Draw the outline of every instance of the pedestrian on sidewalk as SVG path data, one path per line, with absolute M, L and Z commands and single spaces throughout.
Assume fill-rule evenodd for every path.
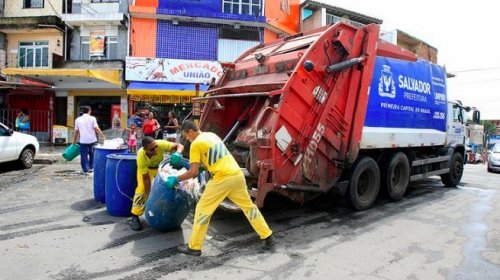
M 198 176 L 200 163 L 213 175 L 213 176 L 206 186 L 196 207 L 194 216 L 192 233 L 188 244 L 179 246 L 177 250 L 181 253 L 197 256 L 201 256 L 201 251 L 212 215 L 221 202 L 227 197 L 233 202 L 240 207 L 253 228 L 260 237 L 264 244 L 264 249 L 272 249 L 274 242 L 271 230 L 256 205 L 252 202 L 247 189 L 245 178 L 238 164 L 225 145 L 222 141 L 216 134 L 209 132 L 202 132 L 194 122 L 190 121 L 184 121 L 181 126 L 181 135 L 191 142 L 190 153 L 190 169 L 185 173 L 179 176 L 169 176 L 165 183 L 166 187 L 173 188 L 179 182 L 193 177 Z
M 166 140 L 171 141 L 177 141 L 177 130 L 179 126 L 178 123 L 178 121 L 173 111 L 169 111 L 171 112 L 168 112 L 168 122 L 166 126 L 165 125 L 166 133 Z
M 29 113 L 27 109 L 23 108 L 24 109 L 19 110 L 18 115 L 15 121 L 15 126 L 17 131 L 22 132 L 28 132 L 30 129 L 30 120 Z
M 182 144 L 171 142 L 164 140 L 155 140 L 153 137 L 145 136 L 142 141 L 142 146 L 137 153 L 137 182 L 138 184 L 135 191 L 131 213 L 132 215 L 130 226 L 132 230 L 137 231 L 142 230 L 142 225 L 139 218 L 144 212 L 145 204 L 150 192 L 152 183 L 158 172 L 159 165 L 163 161 L 165 152 L 173 152 L 170 163 L 175 164 L 179 163 L 182 158 L 181 154 L 184 148 Z
M 151 111 L 148 115 L 147 119 L 144 120 L 142 128 L 144 136 L 148 136 L 154 138 L 156 138 L 156 134 L 160 127 L 160 125 L 158 121 L 154 118 L 154 115 Z
M 134 153 L 138 152 L 137 151 L 137 127 L 135 123 L 131 123 L 129 128 L 126 129 L 128 133 L 128 138 L 127 145 L 128 143 L 129 152 Z
M 80 147 L 80 154 L 81 160 L 82 173 L 87 174 L 93 172 L 94 148 L 97 143 L 96 132 L 104 142 L 105 138 L 103 133 L 100 129 L 98 125 L 95 117 L 91 116 L 91 106 L 82 106 L 82 115 L 75 120 L 75 127 L 73 143 L 78 143 Z

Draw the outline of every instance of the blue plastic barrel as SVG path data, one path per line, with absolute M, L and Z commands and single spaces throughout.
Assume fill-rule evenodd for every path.
M 123 153 L 127 151 L 127 148 L 119 149 L 105 149 L 95 145 L 94 152 L 94 173 L 93 177 L 94 193 L 94 197 L 96 201 L 101 203 L 105 203 L 105 180 L 107 155 L 117 153 Z
M 154 229 L 161 231 L 173 231 L 178 229 L 188 214 L 191 209 L 193 209 L 196 203 L 196 198 L 189 193 L 181 189 L 172 189 L 165 187 L 159 175 L 155 177 L 155 178 L 148 198 L 145 205 L 145 216 L 148 223 Z M 184 168 L 189 169 L 190 165 L 188 159 L 182 159 L 181 163 L 173 168 L 179 169 Z M 160 164 L 161 168 L 170 162 L 170 158 L 168 158 Z
M 110 215 L 124 217 L 131 216 L 131 211 L 133 198 L 137 184 L 137 170 L 136 155 L 134 154 L 122 153 L 124 154 L 113 154 L 107 155 L 105 185 L 105 199 L 107 211 Z

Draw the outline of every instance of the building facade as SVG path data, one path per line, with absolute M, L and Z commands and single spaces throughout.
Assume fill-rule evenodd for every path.
M 382 24 L 382 20 L 338 7 L 334 6 L 318 0 L 306 0 L 301 5 L 301 31 L 304 31 L 327 25 L 333 24 L 339 22 L 344 22 L 356 26 L 361 26 L 372 23 Z M 436 48 L 413 36 L 400 30 L 396 29 L 391 31 L 381 31 L 380 38 L 391 43 L 401 47 L 414 53 L 420 58 L 425 59 L 433 63 L 437 64 L 437 54 L 438 52 Z
M 91 106 L 100 127 L 104 130 L 125 127 L 128 111 L 126 89 L 126 85 L 123 80 L 125 60 L 128 49 L 128 0 L 74 0 L 69 2 L 68 9 L 64 11 L 63 19 L 69 30 L 68 34 L 67 43 L 70 48 L 65 66 L 66 68 L 81 69 L 87 69 L 95 71 L 95 75 L 91 75 L 96 81 L 89 80 L 87 76 L 80 77 L 78 82 L 74 87 L 64 85 L 65 90 L 61 90 L 59 95 L 67 100 L 67 125 L 72 126 L 81 106 L 86 105 Z M 112 120 L 119 118 L 119 122 Z M 119 123 L 119 127 L 115 125 Z
M 2 7 L 3 15 L 0 19 L 1 45 L 0 59 L 2 70 L 2 74 L 7 75 L 7 79 L 1 83 L 3 88 L 1 117 L 2 121 L 13 127 L 14 121 L 18 111 L 22 109 L 28 110 L 31 122 L 30 133 L 36 136 L 41 141 L 50 141 L 51 129 L 55 119 L 54 112 L 55 94 L 51 86 L 41 83 L 25 82 L 23 76 L 12 75 L 6 70 L 29 69 L 42 70 L 52 68 L 54 64 L 63 59 L 64 49 L 64 24 L 59 16 L 63 9 L 63 1 L 50 5 L 40 0 L 26 0 L 24 1 L 4 1 Z
M 36 81 L 38 86 L 50 89 L 52 95 L 47 103 L 53 113 L 47 127 L 47 133 L 52 139 L 52 126 L 61 125 L 73 129 L 75 117 L 79 114 L 81 105 L 90 105 L 93 109 L 93 114 L 97 117 L 100 127 L 104 130 L 113 128 L 112 123 L 125 124 L 128 113 L 126 87 L 124 80 L 124 68 L 128 47 L 128 0 L 60 0 L 56 1 L 33 0 L 5 1 L 4 18 L 0 19 L 0 32 L 6 34 L 6 63 L 1 73 L 11 79 Z M 23 105 L 31 108 L 35 105 L 28 102 L 25 96 L 17 95 Z M 9 95 L 9 105 L 14 104 Z M 112 122 L 117 116 L 120 121 Z M 34 92 L 33 85 L 28 91 Z
M 265 42 L 284 36 L 295 34 L 298 30 L 299 1 L 230 0 L 171 1 L 161 0 L 136 0 L 129 8 L 131 20 L 130 31 L 130 56 L 127 60 L 126 79 L 128 83 L 128 93 L 131 100 L 130 109 L 134 111 L 145 107 L 153 107 L 161 115 L 157 118 L 164 123 L 167 111 L 174 111 L 182 120 L 191 110 L 191 98 L 203 94 L 211 82 L 223 74 L 223 68 L 220 62 L 233 61 L 250 48 Z

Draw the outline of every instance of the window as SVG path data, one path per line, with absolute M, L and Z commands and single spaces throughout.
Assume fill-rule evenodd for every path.
M 257 16 L 261 16 L 262 14 L 261 10 L 262 4 L 262 0 L 223 0 L 223 13 L 240 14 L 252 15 Z
M 44 6 L 44 0 L 24 0 L 24 7 L 22 8 L 43 8 Z
M 354 21 L 341 17 L 340 17 L 330 14 L 327 13 L 326 16 L 326 23 L 327 25 L 334 24 L 338 22 L 342 22 L 353 25 L 357 27 L 363 27 L 364 25 L 364 24 Z
M 48 67 L 48 42 L 20 42 L 19 47 L 19 58 L 18 62 L 20 68 L 39 68 Z
M 100 58 L 111 59 L 119 59 L 118 54 L 118 38 L 116 37 L 106 37 L 106 42 L 105 46 L 104 51 L 105 56 L 104 56 Z M 97 58 L 98 60 L 101 56 L 90 56 L 90 38 L 91 37 L 87 36 L 81 38 L 81 60 L 92 60 Z

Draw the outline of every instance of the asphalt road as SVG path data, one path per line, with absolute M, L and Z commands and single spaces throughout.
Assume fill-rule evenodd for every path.
M 467 165 L 459 188 L 444 188 L 437 176 L 413 186 L 400 202 L 380 201 L 371 209 L 363 212 L 353 212 L 340 197 L 324 197 L 301 207 L 278 198 L 269 200 L 263 214 L 274 231 L 278 243 L 274 251 L 263 251 L 257 237 L 242 214 L 217 211 L 212 220 L 202 257 L 185 256 L 177 254 L 175 247 L 189 237 L 192 219 L 190 214 L 178 232 L 162 233 L 147 227 L 139 233 L 129 230 L 128 218 L 113 217 L 108 215 L 104 206 L 93 201 L 92 177 L 78 174 L 78 162 L 49 165 L 35 165 L 32 170 L 11 170 L 0 172 L 0 261 L 2 268 L 1 279 L 306 279 L 500 279 L 500 174 L 487 173 L 485 165 Z

